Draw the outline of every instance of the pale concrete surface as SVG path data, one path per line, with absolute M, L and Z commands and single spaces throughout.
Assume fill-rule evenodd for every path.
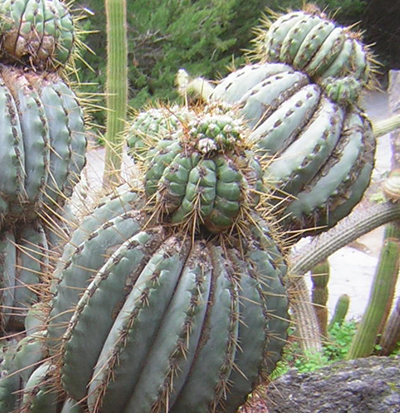
M 329 258 L 331 266 L 331 276 L 329 286 L 329 296 L 328 307 L 331 314 L 339 296 L 344 293 L 349 294 L 351 301 L 348 318 L 360 318 L 364 312 L 367 302 L 382 242 L 383 228 L 380 228 L 362 237 L 355 243 L 338 251 Z M 101 183 L 104 165 L 104 148 L 92 148 L 88 153 L 84 184 L 80 186 L 83 192 L 101 193 Z M 364 107 L 367 113 L 373 121 L 389 117 L 387 95 L 383 93 L 368 94 L 365 100 Z M 390 148 L 389 135 L 379 138 L 374 177 L 374 181 L 379 181 L 384 173 L 390 170 Z M 134 173 L 133 164 L 125 154 L 124 159 L 124 169 L 125 176 L 130 176 Z M 89 199 L 85 198 L 83 207 L 86 209 L 90 208 L 91 203 Z M 398 283 L 397 295 L 400 295 L 400 283 Z M 310 284 L 308 276 L 306 281 Z

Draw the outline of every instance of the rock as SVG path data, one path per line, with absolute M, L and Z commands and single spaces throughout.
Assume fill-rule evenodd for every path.
M 372 356 L 374 357 L 339 362 L 310 373 L 299 373 L 295 371 L 291 371 L 277 379 L 268 386 L 266 396 L 269 413 L 400 413 L 400 356 L 392 358 Z

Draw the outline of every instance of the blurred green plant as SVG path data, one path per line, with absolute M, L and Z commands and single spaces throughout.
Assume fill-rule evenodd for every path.
M 278 364 L 278 366 L 272 378 L 272 380 L 284 374 L 289 370 L 293 368 L 302 373 L 316 370 L 340 360 L 344 360 L 348 353 L 352 341 L 356 332 L 357 324 L 355 320 L 344 321 L 341 326 L 337 323 L 332 326 L 323 344 L 322 352 L 318 353 L 309 351 L 303 351 L 296 338 L 286 347 L 282 360 Z

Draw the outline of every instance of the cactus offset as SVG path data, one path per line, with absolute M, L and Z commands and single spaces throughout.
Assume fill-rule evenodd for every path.
M 214 234 L 231 228 L 233 224 L 239 223 L 248 209 L 257 205 L 262 187 L 262 175 L 260 166 L 249 150 L 246 140 L 246 130 L 239 119 L 233 117 L 229 112 L 215 113 L 212 107 L 210 114 L 206 112 L 181 125 L 179 129 L 159 142 L 153 151 L 154 157 L 149 161 L 144 163 L 145 185 L 145 192 L 157 214 L 163 217 L 172 224 L 197 227 L 202 226 Z
M 349 28 L 339 27 L 315 6 L 309 5 L 302 11 L 291 12 L 281 15 L 276 14 L 271 17 L 276 20 L 265 19 L 262 26 L 257 30 L 258 35 L 255 41 L 255 56 L 259 59 L 270 62 L 277 62 L 289 64 L 295 69 L 305 73 L 316 82 L 329 77 L 341 78 L 350 75 L 365 85 L 371 85 L 374 81 L 373 76 L 376 63 L 368 47 L 362 43 L 361 34 L 353 31 Z
M 334 313 L 332 317 L 328 326 L 328 330 L 332 329 L 337 323 L 340 327 L 342 325 L 345 319 L 349 309 L 350 303 L 350 298 L 347 294 L 343 294 L 338 298 L 334 311 Z

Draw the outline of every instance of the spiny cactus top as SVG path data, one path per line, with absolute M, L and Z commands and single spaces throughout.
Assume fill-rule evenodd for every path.
M 3 62 L 31 67 L 41 70 L 53 70 L 66 64 L 72 53 L 74 47 L 75 37 L 74 23 L 67 7 L 60 0 L 0 0 L 0 40 L 1 48 L 0 57 Z
M 360 34 L 353 31 L 349 28 L 339 27 L 316 7 L 310 5 L 303 11 L 292 12 L 282 15 L 275 15 L 276 19 L 272 22 L 267 18 L 263 26 L 258 31 L 258 36 L 255 41 L 257 57 L 272 62 L 279 62 L 289 64 L 295 69 L 305 72 L 313 79 L 332 77 L 342 77 L 350 75 L 359 81 L 365 84 L 372 81 L 372 75 L 374 64 L 374 60 L 368 48 L 362 43 Z
M 215 233 L 231 228 L 235 223 L 239 223 L 248 208 L 254 207 L 258 201 L 258 195 L 262 188 L 262 174 L 260 166 L 252 155 L 246 142 L 246 129 L 241 120 L 234 116 L 231 112 L 213 108 L 197 114 L 189 121 L 182 121 L 178 128 L 172 128 L 168 136 L 164 134 L 151 151 L 151 157 L 144 163 L 145 183 L 145 191 L 158 214 L 172 224 L 194 225 L 197 229 L 200 225 Z

